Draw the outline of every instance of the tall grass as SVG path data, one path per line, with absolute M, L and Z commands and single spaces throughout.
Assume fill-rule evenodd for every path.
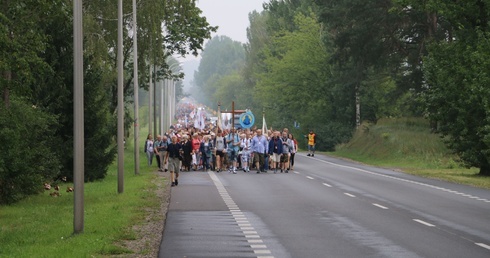
M 124 175 L 124 193 L 117 194 L 117 168 L 115 164 L 110 167 L 106 179 L 97 182 L 85 183 L 84 188 L 84 233 L 73 235 L 73 207 L 74 203 L 73 194 L 62 191 L 60 197 L 51 197 L 48 192 L 39 195 L 33 196 L 13 205 L 0 207 L 0 257 L 81 257 L 100 256 L 106 254 L 113 254 L 130 253 L 131 251 L 114 244 L 119 240 L 130 239 L 137 237 L 131 230 L 131 226 L 140 223 L 144 220 L 146 207 L 159 207 L 159 201 L 153 191 L 156 186 L 153 180 L 165 180 L 162 178 L 158 178 L 154 172 L 156 167 L 147 167 L 145 154 L 141 152 L 140 165 L 140 175 L 135 175 L 132 144 L 128 144 L 125 154 Z M 65 190 L 71 184 L 65 184 L 60 187 Z M 145 137 L 139 137 L 143 144 Z
M 461 167 L 458 161 L 458 157 L 447 148 L 438 134 L 431 133 L 428 121 L 422 118 L 401 118 L 397 119 L 382 119 L 376 124 L 364 124 L 357 130 L 349 143 L 344 144 L 337 146 L 336 151 L 328 154 L 351 159 L 372 165 L 400 169 L 408 173 L 481 187 L 490 188 L 490 178 L 480 177 L 476 168 L 469 169 Z

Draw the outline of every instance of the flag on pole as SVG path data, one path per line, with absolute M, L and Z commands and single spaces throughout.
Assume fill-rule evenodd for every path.
M 265 114 L 263 112 L 263 117 L 262 132 L 263 134 L 267 134 L 267 127 L 265 118 Z
M 217 120 L 216 125 L 217 131 L 215 132 L 216 134 L 218 130 L 219 132 L 221 129 L 221 132 L 223 128 L 222 127 L 222 120 L 220 108 L 220 105 L 218 105 Z
M 205 111 L 200 108 L 198 108 L 194 122 L 194 127 L 199 129 L 203 130 L 205 126 Z

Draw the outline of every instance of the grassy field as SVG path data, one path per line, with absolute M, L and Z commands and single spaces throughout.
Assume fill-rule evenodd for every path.
M 329 155 L 350 159 L 367 164 L 382 167 L 397 169 L 408 173 L 425 177 L 438 179 L 490 189 L 490 177 L 483 177 L 478 175 L 479 171 L 477 168 L 463 168 L 457 161 L 457 157 L 450 152 L 445 146 L 439 136 L 430 132 L 428 122 L 420 118 L 404 118 L 402 119 L 382 119 L 375 125 L 370 125 L 364 124 L 355 134 L 349 143 L 337 146 L 336 151 L 327 153 Z
M 131 253 L 131 251 L 117 245 L 118 241 L 139 237 L 131 229 L 132 225 L 144 222 L 146 207 L 158 207 L 160 202 L 153 190 L 157 187 L 154 180 L 164 180 L 164 178 L 157 178 L 155 165 L 151 168 L 146 165 L 146 156 L 141 151 L 140 160 L 140 175 L 134 175 L 133 147 L 129 146 L 125 153 L 124 193 L 117 194 L 117 165 L 112 165 L 109 169 L 106 179 L 96 182 L 86 183 L 84 187 L 84 233 L 73 235 L 73 193 L 66 193 L 65 189 L 73 184 L 60 185 L 62 189 L 60 197 L 53 197 L 49 195 L 50 191 L 31 197 L 13 205 L 0 207 L 0 257 L 98 257 L 115 254 Z M 145 138 L 140 136 L 142 146 Z

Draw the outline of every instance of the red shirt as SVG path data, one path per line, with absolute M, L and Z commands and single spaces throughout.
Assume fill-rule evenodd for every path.
M 201 143 L 199 139 L 195 138 L 193 138 L 192 141 L 192 150 L 195 151 L 199 151 L 200 146 L 200 142 Z

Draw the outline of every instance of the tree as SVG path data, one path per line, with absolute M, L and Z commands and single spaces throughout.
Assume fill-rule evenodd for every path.
M 480 174 L 490 176 L 490 91 L 488 87 L 490 80 L 488 73 L 490 66 L 490 28 L 488 23 L 490 16 L 490 2 L 475 0 L 463 3 L 443 3 L 440 12 L 445 14 L 446 18 L 453 26 L 453 37 L 444 42 L 434 42 L 429 49 L 429 54 L 424 63 L 424 71 L 427 81 L 424 97 L 429 117 L 437 122 L 437 131 L 441 133 L 450 149 L 456 152 L 467 167 L 473 166 L 480 168 Z
M 14 0 L 6 2 L 0 6 L 0 45 L 2 50 L 0 53 L 0 89 L 3 94 L 3 104 L 7 109 L 10 104 L 10 94 L 29 94 L 27 86 L 50 72 L 50 67 L 41 59 L 40 54 L 45 48 L 44 42 L 47 36 L 43 30 L 43 23 L 48 21 L 52 18 L 45 16 L 59 11 L 58 6 L 51 6 L 51 1 Z M 35 5 L 37 8 L 30 8 Z
M 196 100 L 209 106 L 214 106 L 219 100 L 214 97 L 217 90 L 217 82 L 223 77 L 227 75 L 232 74 L 242 69 L 244 64 L 245 54 L 243 45 L 239 41 L 234 41 L 230 38 L 226 36 L 215 36 L 207 43 L 202 54 L 202 58 L 197 71 L 195 72 L 194 77 L 195 88 L 192 92 L 199 92 L 199 95 L 195 96 Z

